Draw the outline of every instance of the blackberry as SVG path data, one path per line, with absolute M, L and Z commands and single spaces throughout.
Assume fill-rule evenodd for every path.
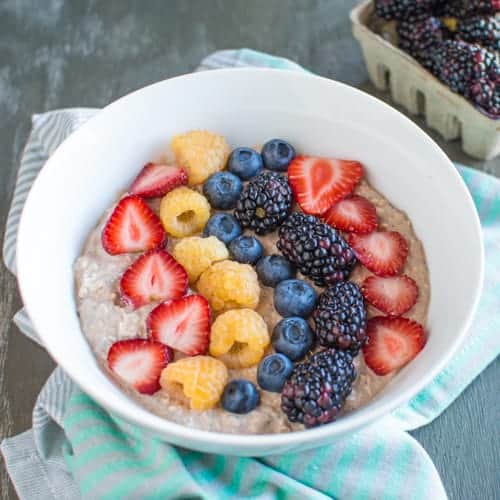
M 314 217 L 298 213 L 292 213 L 279 229 L 279 239 L 276 247 L 299 269 L 301 273 L 313 280 L 317 286 L 326 286 L 338 281 L 347 279 L 352 269 L 357 262 L 353 251 L 338 231 Z
M 366 310 L 364 300 L 359 287 L 351 282 L 339 282 L 326 289 L 320 296 L 312 316 L 315 324 L 315 332 L 320 344 L 327 347 L 334 347 L 341 350 L 347 350 L 356 355 L 365 343 L 366 339 Z
M 388 20 L 402 20 L 407 19 L 411 16 L 422 15 L 420 14 L 430 13 L 432 8 L 435 4 L 437 0 L 375 0 L 375 11 L 378 16 Z
M 264 234 L 272 231 L 278 227 L 286 218 L 291 211 L 292 195 L 291 189 L 285 177 L 274 172 L 265 172 L 250 180 L 241 195 L 233 214 L 243 227 L 252 229 L 258 234 Z
M 500 22 L 494 17 L 486 17 L 476 16 L 459 21 L 457 27 L 456 36 L 464 41 L 476 43 L 488 48 L 495 50 L 500 50 Z
M 459 2 L 460 8 L 457 18 L 458 17 L 466 18 L 464 17 L 474 16 L 478 14 L 489 15 L 493 15 L 498 12 L 500 12 L 500 0 L 463 0 Z
M 427 67 L 429 66 L 430 54 L 445 38 L 446 29 L 441 20 L 435 17 L 430 16 L 415 20 L 411 19 L 398 23 L 399 47 Z
M 498 119 L 500 116 L 500 86 L 491 80 L 481 79 L 475 82 L 474 82 L 470 89 L 468 97 L 480 110 L 492 118 Z
M 352 361 L 352 357 L 349 353 L 332 349 L 328 349 L 313 355 L 302 363 L 295 365 L 292 373 L 285 384 L 281 393 L 281 408 L 291 422 L 303 423 L 308 428 L 328 423 L 335 420 L 344 406 L 345 400 L 351 391 L 353 382 L 356 376 L 356 371 Z
M 470 86 L 473 82 L 486 77 L 490 71 L 494 70 L 498 63 L 494 54 L 476 44 L 472 44 L 459 40 L 447 40 L 435 49 L 431 54 L 431 61 L 430 68 L 433 74 L 445 84 L 453 91 L 462 95 L 466 95 Z

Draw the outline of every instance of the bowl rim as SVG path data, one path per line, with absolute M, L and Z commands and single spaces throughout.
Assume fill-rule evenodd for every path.
M 104 107 L 74 132 L 57 147 L 40 171 L 31 188 L 24 205 L 19 224 L 16 256 L 17 262 L 17 274 L 21 298 L 36 331 L 40 333 L 43 346 L 54 360 L 83 391 L 95 401 L 109 411 L 127 421 L 158 434 L 168 441 L 169 435 L 187 439 L 187 443 L 209 443 L 225 446 L 244 447 L 248 450 L 270 449 L 274 446 L 291 446 L 311 442 L 320 444 L 322 439 L 351 432 L 370 424 L 393 411 L 416 395 L 438 375 L 463 343 L 478 306 L 484 281 L 484 245 L 479 217 L 471 195 L 459 173 L 451 161 L 439 146 L 429 137 L 427 133 L 399 111 L 377 98 L 363 91 L 343 83 L 307 72 L 287 71 L 280 69 L 245 67 L 243 68 L 227 68 L 185 74 L 159 81 L 140 88 L 121 97 Z M 235 434 L 210 431 L 182 425 L 171 421 L 149 412 L 150 417 L 148 423 L 136 417 L 133 411 L 124 411 L 113 403 L 109 403 L 99 388 L 85 383 L 85 379 L 78 370 L 74 370 L 72 365 L 56 358 L 49 346 L 43 344 L 43 331 L 36 315 L 32 315 L 30 310 L 31 298 L 27 294 L 25 285 L 30 279 L 24 272 L 23 262 L 29 255 L 22 250 L 29 245 L 29 235 L 27 219 L 36 206 L 32 207 L 34 195 L 40 188 L 47 173 L 58 166 L 57 157 L 59 150 L 70 147 L 84 130 L 92 128 L 94 122 L 104 113 L 112 112 L 113 108 L 129 98 L 148 89 L 160 86 L 171 80 L 194 79 L 217 77 L 231 72 L 254 74 L 258 73 L 262 76 L 280 74 L 282 78 L 293 80 L 315 80 L 323 85 L 336 86 L 383 107 L 399 120 L 403 120 L 441 159 L 458 181 L 457 186 L 462 192 L 462 199 L 467 205 L 480 247 L 479 260 L 479 274 L 465 321 L 453 342 L 437 363 L 408 389 L 382 404 L 367 411 L 365 406 L 350 414 L 348 419 L 342 418 L 330 424 L 314 428 L 282 433 L 258 434 Z

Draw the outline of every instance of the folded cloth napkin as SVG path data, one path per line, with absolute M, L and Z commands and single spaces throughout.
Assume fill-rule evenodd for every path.
M 306 452 L 257 459 L 228 457 L 195 452 L 172 446 L 104 410 L 76 387 L 60 368 L 56 369 L 43 388 L 34 408 L 32 429 L 2 442 L 1 447 L 10 476 L 20 497 L 32 500 L 62 499 L 179 498 L 221 499 L 229 498 L 386 499 L 446 499 L 446 494 L 434 465 L 424 450 L 406 431 L 425 425 L 437 417 L 500 352 L 500 311 L 498 300 L 500 293 L 500 269 L 498 251 L 500 236 L 500 180 L 459 165 L 459 171 L 470 190 L 481 218 L 486 248 L 486 280 L 483 295 L 467 341 L 460 351 L 434 381 L 404 406 L 370 427 L 330 445 Z M 15 274 L 16 233 L 21 210 L 32 182 L 47 159 L 63 140 L 98 110 L 68 109 L 33 116 L 33 128 L 22 159 L 4 241 L 4 259 L 8 268 Z M 291 61 L 245 49 L 218 52 L 201 61 L 201 70 L 223 67 L 262 66 L 293 70 L 303 69 Z M 13 319 L 22 332 L 37 342 L 37 336 L 25 312 L 21 310 Z

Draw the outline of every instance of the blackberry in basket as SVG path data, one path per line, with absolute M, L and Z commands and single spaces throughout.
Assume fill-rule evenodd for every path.
M 459 21 L 457 25 L 456 36 L 461 39 L 468 42 L 477 43 L 487 48 L 494 50 L 500 50 L 500 22 L 494 17 L 488 17 L 474 16 L 476 17 L 467 18 Z
M 430 13 L 437 0 L 375 0 L 375 11 L 378 16 L 387 20 L 402 20 L 407 19 L 413 16 Z

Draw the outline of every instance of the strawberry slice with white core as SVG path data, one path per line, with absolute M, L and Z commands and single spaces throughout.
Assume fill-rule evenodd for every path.
M 187 171 L 183 168 L 172 165 L 153 163 L 148 163 L 143 168 L 130 187 L 130 193 L 147 198 L 159 197 L 164 195 L 175 188 L 188 183 Z
M 105 250 L 112 255 L 127 253 L 147 251 L 162 246 L 166 243 L 166 234 L 159 218 L 139 196 L 134 195 L 130 195 L 121 199 L 116 206 L 108 220 L 102 232 L 102 243 Z
M 367 342 L 363 348 L 363 353 L 366 364 L 378 375 L 386 375 L 395 371 L 402 367 L 415 358 L 423 348 L 426 342 L 426 337 L 423 327 L 417 322 L 406 318 L 400 317 L 393 318 L 378 316 L 368 320 L 367 325 Z
M 297 156 L 291 163 L 288 169 L 288 180 L 295 198 L 304 213 L 311 214 L 321 214 L 325 212 L 334 204 L 350 194 L 363 176 L 363 165 L 356 161 L 307 156 Z
M 208 348 L 210 335 L 210 308 L 206 299 L 200 295 L 190 295 L 182 298 L 163 303 L 153 309 L 147 319 L 147 325 L 151 338 L 183 353 L 192 356 L 200 354 L 205 354 Z
M 160 343 L 144 339 L 136 338 L 134 339 L 122 340 L 114 343 L 108 351 L 107 359 L 109 368 L 121 378 L 131 385 L 139 392 L 145 394 L 152 394 L 160 389 L 159 379 L 162 371 L 172 359 L 172 352 L 168 347 Z
M 351 234 L 348 238 L 348 242 L 359 260 L 368 270 L 379 276 L 393 276 L 398 274 L 402 271 L 405 264 L 408 253 L 408 245 L 405 239 L 398 232 L 392 231 L 378 231 L 365 235 Z
M 405 275 L 400 276 L 386 277 L 370 276 L 364 280 L 361 290 L 366 300 L 382 312 L 390 316 L 399 316 L 411 309 L 416 302 L 418 295 L 418 287 L 413 279 Z
M 342 231 L 363 234 L 369 233 L 375 230 L 378 224 L 376 210 L 375 206 L 365 198 L 358 195 L 351 195 L 335 204 L 329 209 L 325 213 L 322 218 L 326 223 L 335 228 Z
M 120 284 L 121 295 L 124 300 L 137 308 L 154 301 L 160 301 L 180 298 L 186 293 L 188 282 L 187 274 L 182 266 L 165 250 L 160 249 L 150 251 L 140 257 L 126 270 L 121 279 Z

